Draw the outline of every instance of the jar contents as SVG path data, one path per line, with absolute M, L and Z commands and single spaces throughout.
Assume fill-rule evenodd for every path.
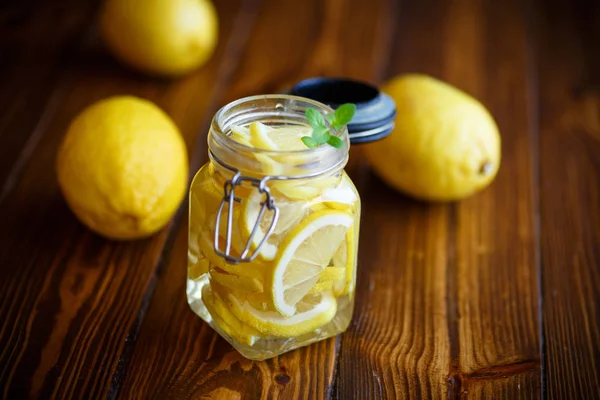
M 234 187 L 235 200 L 231 207 L 227 201 L 218 213 L 224 197 L 224 187 L 234 174 L 214 162 L 209 162 L 197 173 L 190 190 L 190 214 L 187 294 L 190 307 L 244 356 L 251 359 L 265 359 L 343 332 L 349 324 L 352 314 L 356 271 L 360 205 L 359 196 L 353 184 L 342 168 L 300 179 L 268 180 L 267 185 L 278 215 L 265 206 L 266 196 L 256 185 L 245 182 Z M 300 124 L 267 124 L 255 121 L 245 125 L 231 125 L 225 135 L 249 150 L 262 171 L 258 176 L 287 176 L 290 157 L 295 158 L 295 176 L 305 176 L 301 168 L 312 169 L 311 162 L 304 163 L 303 158 L 310 153 L 301 138 L 312 134 L 311 126 Z M 242 262 L 229 260 L 218 253 L 215 248 L 221 251 Z

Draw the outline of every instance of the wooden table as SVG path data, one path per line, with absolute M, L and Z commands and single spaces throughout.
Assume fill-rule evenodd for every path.
M 397 4 L 390 0 L 302 0 L 215 0 L 220 17 L 220 47 L 208 65 L 179 80 L 156 80 L 123 68 L 102 47 L 95 22 L 99 1 L 66 0 L 59 2 L 32 0 L 0 5 L 0 397 L 13 400 L 30 398 L 83 399 L 327 398 L 342 399 L 415 398 L 533 398 L 591 399 L 600 396 L 600 10 L 597 2 L 572 1 L 410 0 Z M 57 147 L 74 115 L 92 102 L 114 94 L 133 94 L 152 100 L 167 111 L 178 124 L 188 144 L 193 172 L 207 159 L 206 127 L 217 108 L 245 95 L 280 91 L 302 78 L 319 75 L 347 76 L 378 83 L 404 72 L 423 72 L 444 80 L 481 99 L 496 119 L 502 135 L 503 162 L 496 181 L 482 193 L 456 204 L 418 203 L 390 189 L 368 169 L 358 145 L 352 149 L 350 172 L 361 193 L 363 203 L 356 313 L 347 333 L 262 363 L 245 360 L 189 310 L 185 297 L 187 214 L 182 210 L 168 227 L 149 239 L 122 243 L 103 239 L 82 226 L 69 211 L 58 190 L 53 168 Z

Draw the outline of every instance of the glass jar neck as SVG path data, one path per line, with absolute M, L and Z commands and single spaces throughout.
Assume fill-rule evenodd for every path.
M 331 133 L 339 137 L 344 145 L 340 148 L 335 148 L 327 144 L 316 147 L 299 150 L 265 150 L 246 146 L 234 140 L 230 135 L 232 125 L 247 126 L 255 120 L 270 126 L 297 125 L 304 126 L 309 125 L 305 115 L 306 108 L 313 108 L 325 116 L 335 111 L 324 104 L 300 97 L 287 95 L 262 95 L 244 98 L 231 103 L 222 108 L 215 114 L 208 135 L 209 157 L 223 173 L 240 171 L 242 175 L 258 177 L 271 176 L 281 176 L 298 179 L 314 177 L 341 170 L 346 164 L 348 159 L 349 142 L 346 128 L 338 130 L 329 129 Z

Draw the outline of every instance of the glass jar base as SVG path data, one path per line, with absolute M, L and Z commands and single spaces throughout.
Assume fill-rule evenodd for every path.
M 250 344 L 241 343 L 225 331 L 213 318 L 204 303 L 201 296 L 203 286 L 208 284 L 208 279 L 204 277 L 196 280 L 187 280 L 188 305 L 195 313 L 206 322 L 222 337 L 228 342 L 244 357 L 253 360 L 265 360 L 334 336 L 344 332 L 349 325 L 353 312 L 353 302 L 348 295 L 337 299 L 338 304 L 336 313 L 330 322 L 311 332 L 294 337 L 278 338 L 258 337 Z

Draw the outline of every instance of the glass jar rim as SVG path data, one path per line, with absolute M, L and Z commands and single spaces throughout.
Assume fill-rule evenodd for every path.
M 212 122 L 213 131 L 218 133 L 219 139 L 223 139 L 233 148 L 237 148 L 258 153 L 278 155 L 295 154 L 299 155 L 317 152 L 322 149 L 332 148 L 326 144 L 313 148 L 309 148 L 297 150 L 270 150 L 247 146 L 236 141 L 226 134 L 227 128 L 224 119 L 225 114 L 235 107 L 245 103 L 249 103 L 257 100 L 274 99 L 280 99 L 293 100 L 313 105 L 323 111 L 327 114 L 336 112 L 332 108 L 325 104 L 311 99 L 299 96 L 283 94 L 264 94 L 244 97 L 229 103 L 222 107 L 216 112 Z M 347 132 L 346 128 L 339 130 L 331 128 L 335 135 L 344 141 L 344 143 L 348 142 Z
M 336 130 L 331 127 L 331 132 L 342 140 L 343 144 L 342 148 L 336 148 L 327 144 L 311 148 L 292 150 L 270 150 L 257 148 L 245 145 L 236 141 L 228 134 L 230 126 L 235 124 L 244 125 L 250 121 L 259 121 L 263 119 L 276 119 L 280 121 L 293 121 L 306 123 L 305 110 L 310 107 L 315 108 L 324 116 L 336 112 L 330 107 L 317 101 L 303 97 L 285 94 L 266 94 L 244 97 L 229 103 L 218 110 L 213 118 L 208 138 L 209 156 L 216 161 L 229 169 L 236 169 L 234 165 L 223 158 L 224 153 L 236 153 L 241 159 L 247 154 L 257 155 L 259 154 L 280 159 L 285 158 L 304 157 L 313 161 L 322 160 L 316 168 L 319 175 L 333 169 L 343 168 L 347 162 L 349 149 L 349 139 L 346 127 Z

